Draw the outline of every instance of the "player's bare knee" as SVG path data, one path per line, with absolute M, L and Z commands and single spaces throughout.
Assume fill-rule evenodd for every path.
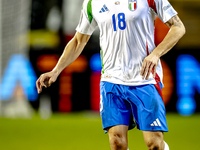
M 115 145 L 116 149 L 117 150 L 122 150 L 127 149 L 128 146 L 127 143 L 126 137 L 124 137 L 120 134 L 119 133 L 115 133 L 109 136 L 110 144 Z
M 164 150 L 164 147 L 163 143 L 164 145 L 163 137 L 163 133 L 161 132 L 155 132 L 143 131 L 144 139 L 147 146 L 148 150 Z
M 159 140 L 152 140 L 154 139 L 150 140 L 147 142 L 146 143 L 148 150 L 162 150 L 162 142 Z
M 123 140 L 122 135 L 117 133 L 115 133 L 111 135 L 110 136 L 109 138 L 110 140 L 113 144 L 120 145 L 120 144 L 124 142 L 122 142 Z
M 148 150 L 159 150 L 159 145 L 155 142 L 150 142 L 146 144 L 148 145 L 147 146 Z

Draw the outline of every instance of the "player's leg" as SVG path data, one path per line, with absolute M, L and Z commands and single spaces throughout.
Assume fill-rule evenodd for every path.
M 147 146 L 148 150 L 165 150 L 165 144 L 163 138 L 163 133 L 159 131 L 143 131 L 144 140 Z
M 109 139 L 111 150 L 127 150 L 128 148 L 128 140 L 127 138 L 128 126 L 124 125 L 116 125 L 118 126 L 114 126 L 108 129 L 107 132 L 108 130 Z
M 120 91 L 123 91 L 123 86 L 107 82 L 102 82 L 101 80 L 100 87 L 100 111 L 103 127 L 103 128 L 107 133 L 108 131 L 110 145 L 112 150 L 127 150 L 127 144 L 128 146 L 127 137 L 127 133 L 131 115 L 131 106 L 125 99 L 124 101 L 123 93 Z
M 168 131 L 166 119 L 165 114 L 165 107 L 162 98 L 158 92 L 154 85 L 142 85 L 144 86 L 133 87 L 129 87 L 130 93 L 131 96 L 129 98 L 132 105 L 132 110 L 134 117 L 135 120 L 137 124 L 138 129 L 142 130 L 143 132 L 145 142 L 149 150 L 153 149 L 158 150 L 165 150 L 165 143 L 163 140 L 163 133 L 161 132 L 166 132 Z

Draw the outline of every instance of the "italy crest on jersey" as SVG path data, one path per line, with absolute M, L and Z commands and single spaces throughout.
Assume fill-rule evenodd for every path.
M 129 2 L 129 6 L 128 4 L 129 10 L 133 11 L 136 10 L 137 6 L 137 1 L 135 0 L 128 0 Z

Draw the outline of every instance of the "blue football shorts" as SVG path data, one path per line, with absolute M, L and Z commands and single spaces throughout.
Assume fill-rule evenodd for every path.
M 100 84 L 100 111 L 103 127 L 103 128 L 107 133 L 107 129 L 113 126 L 120 125 L 128 125 L 130 130 L 136 125 L 139 130 L 146 131 L 159 131 L 166 132 L 168 131 L 166 119 L 165 115 L 166 113 L 164 104 L 162 98 L 153 84 L 144 85 L 136 86 L 130 86 L 115 84 L 107 82 L 101 81 Z M 160 82 L 160 86 L 162 86 L 161 84 Z

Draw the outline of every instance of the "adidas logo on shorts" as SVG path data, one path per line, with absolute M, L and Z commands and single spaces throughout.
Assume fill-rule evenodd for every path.
M 156 121 L 155 121 L 150 125 L 153 126 L 161 126 L 161 124 L 158 118 L 157 117 Z

